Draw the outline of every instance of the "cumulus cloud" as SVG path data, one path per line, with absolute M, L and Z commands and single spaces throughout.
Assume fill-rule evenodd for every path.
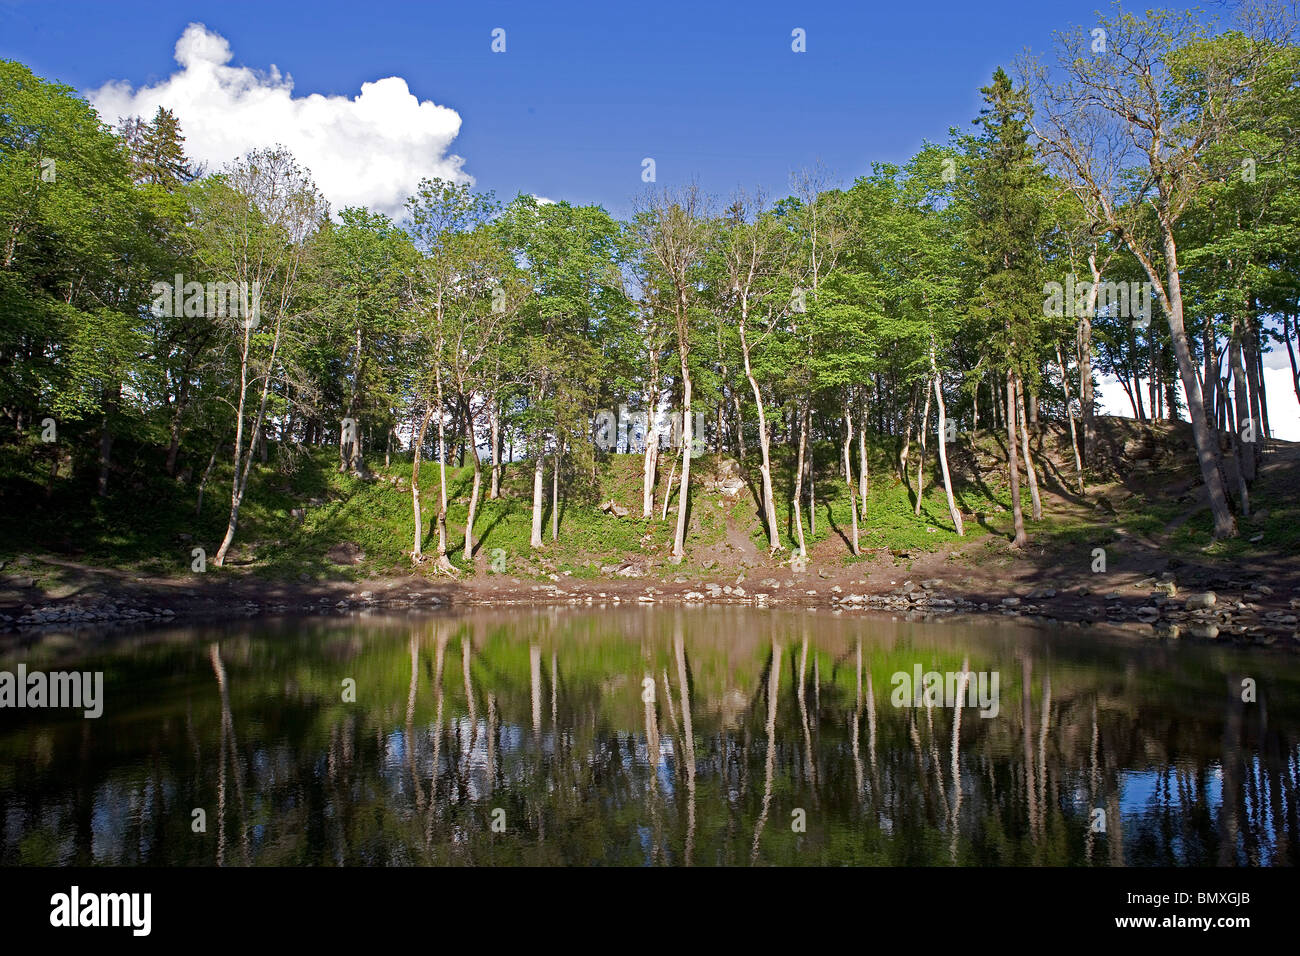
M 335 211 L 347 205 L 363 205 L 399 218 L 403 203 L 424 176 L 473 183 L 462 168 L 464 159 L 448 151 L 460 129 L 461 118 L 455 110 L 416 98 L 403 78 L 394 76 L 363 84 L 357 96 L 294 96 L 292 77 L 271 66 L 268 72 L 230 65 L 233 55 L 228 40 L 199 23 L 190 23 L 174 47 L 179 70 L 157 84 L 134 89 L 125 81 L 110 82 L 89 94 L 90 101 L 108 123 L 134 114 L 149 119 L 160 105 L 173 111 L 179 118 L 189 154 L 215 170 L 254 148 L 282 144 L 307 168 Z

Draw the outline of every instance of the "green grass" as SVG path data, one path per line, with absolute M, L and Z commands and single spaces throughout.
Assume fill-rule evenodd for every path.
M 677 496 L 670 497 L 668 521 L 658 520 L 668 472 L 659 474 L 654 519 L 640 519 L 642 459 L 634 455 L 602 456 L 595 473 L 561 475 L 560 540 L 551 542 L 550 477 L 546 474 L 547 509 L 543 519 L 543 550 L 530 549 L 532 469 L 525 461 L 506 466 L 501 499 L 486 501 L 487 469 L 476 527 L 476 568 L 464 564 L 463 538 L 472 478 L 472 468 L 448 468 L 448 551 L 461 572 L 486 575 L 497 548 L 503 551 L 509 576 L 594 578 L 601 567 L 629 557 L 647 559 L 665 576 L 698 575 L 734 534 L 749 539 L 758 555 L 767 554 L 767 536 L 757 508 L 759 460 L 756 448 L 743 462 L 742 473 L 753 483 L 730 501 L 703 487 L 719 456 L 708 454 L 692 461 L 691 523 L 684 563 L 667 565 L 675 523 Z M 230 464 L 217 464 L 207 484 L 202 513 L 195 515 L 196 483 L 169 479 L 157 462 L 133 460 L 131 448 L 121 442 L 114 455 L 125 467 L 113 476 L 109 498 L 95 495 L 93 461 L 49 483 L 50 451 L 30 440 L 0 447 L 0 482 L 7 506 L 0 510 L 0 560 L 45 551 L 94 565 L 162 575 L 189 573 L 192 547 L 204 547 L 210 564 L 224 532 L 229 509 Z M 309 448 L 285 465 L 272 445 L 268 464 L 255 463 L 229 565 L 271 578 L 357 578 L 409 570 L 412 535 L 411 462 L 397 456 L 386 469 L 381 456 L 370 461 L 378 480 L 364 481 L 338 472 L 333 448 Z M 985 537 L 993 547 L 1010 533 L 1010 497 L 997 438 L 982 433 L 974 446 L 967 435 L 949 449 L 958 506 L 965 516 L 966 539 L 959 539 L 952 527 L 934 448 L 928 449 L 921 515 L 914 514 L 915 449 L 906 484 L 897 475 L 893 440 L 871 442 L 868 498 L 859 519 L 864 553 L 877 549 L 914 553 L 939 551 Z M 1260 480 L 1254 498 L 1269 511 L 1263 519 L 1242 519 L 1240 539 L 1212 543 L 1208 511 L 1196 514 L 1171 531 L 1170 550 L 1233 559 L 1257 553 L 1300 552 L 1300 497 Z M 1036 541 L 1051 548 L 1113 543 L 1119 527 L 1139 536 L 1158 535 L 1186 509 L 1185 503 L 1110 492 L 1114 511 L 1046 509 L 1043 521 L 1030 526 Z M 825 442 L 815 447 L 817 508 L 815 533 L 804 532 L 820 560 L 857 561 L 848 552 L 851 519 L 839 448 Z M 791 501 L 795 456 L 782 446 L 773 459 L 777 520 L 786 554 L 794 544 Z M 426 554 L 436 550 L 437 464 L 427 461 L 421 468 Z M 330 548 L 343 540 L 359 544 L 366 557 L 358 566 L 335 566 L 325 557 Z M 597 505 L 612 498 L 631 512 L 624 519 L 603 514 Z

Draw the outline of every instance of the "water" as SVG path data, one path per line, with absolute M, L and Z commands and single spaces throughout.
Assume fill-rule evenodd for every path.
M 0 670 L 103 670 L 105 713 L 94 720 L 68 710 L 0 710 L 0 864 L 259 865 L 455 864 L 804 865 L 874 864 L 1269 865 L 1296 864 L 1300 660 L 1285 653 L 1107 637 L 1084 631 L 1004 623 L 910 622 L 808 611 L 636 608 L 616 610 L 479 611 L 418 616 L 253 621 L 85 640 L 55 634 L 0 652 Z M 894 705 L 895 674 L 920 670 L 997 678 L 997 708 Z M 1242 702 L 1242 681 L 1255 681 L 1255 702 Z

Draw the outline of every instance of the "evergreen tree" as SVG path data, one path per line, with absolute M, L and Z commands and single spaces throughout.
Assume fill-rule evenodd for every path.
M 1037 266 L 1039 233 L 1044 209 L 1042 187 L 1046 179 L 1029 142 L 1027 101 L 999 66 L 990 86 L 980 89 L 986 103 L 976 124 L 983 129 L 976 141 L 969 200 L 972 213 L 968 236 L 978 286 L 970 312 L 988 325 L 988 339 L 1005 372 L 1008 458 L 1015 526 L 1014 546 L 1026 543 L 1020 499 L 1016 423 L 1023 379 L 1036 373 L 1036 338 L 1042 315 L 1042 295 Z M 1032 465 L 1027 460 L 1026 467 L 1032 477 Z

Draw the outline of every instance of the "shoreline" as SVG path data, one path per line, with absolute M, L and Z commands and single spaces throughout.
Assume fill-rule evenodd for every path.
M 1071 627 L 1120 628 L 1141 637 L 1270 646 L 1300 650 L 1300 589 L 1237 581 L 1217 590 L 1182 590 L 1170 572 L 1126 582 L 1111 578 L 1105 591 L 1060 575 L 1059 587 L 1032 586 L 1008 580 L 1004 587 L 966 586 L 939 578 L 896 574 L 887 584 L 854 577 L 863 569 L 794 573 L 785 571 L 753 581 L 743 573 L 726 582 L 719 576 L 667 581 L 651 577 L 528 579 L 506 576 L 460 580 L 412 575 L 373 577 L 365 580 L 277 581 L 239 574 L 212 580 L 135 577 L 123 571 L 74 565 L 51 558 L 36 558 L 53 566 L 76 569 L 74 581 L 44 588 L 32 578 L 0 581 L 0 633 L 8 637 L 59 630 L 94 630 L 134 624 L 154 625 L 242 618 L 381 610 L 560 607 L 689 607 L 814 608 L 845 614 L 882 613 L 915 621 L 934 617 L 1030 621 Z M 755 579 L 766 569 L 752 569 Z

